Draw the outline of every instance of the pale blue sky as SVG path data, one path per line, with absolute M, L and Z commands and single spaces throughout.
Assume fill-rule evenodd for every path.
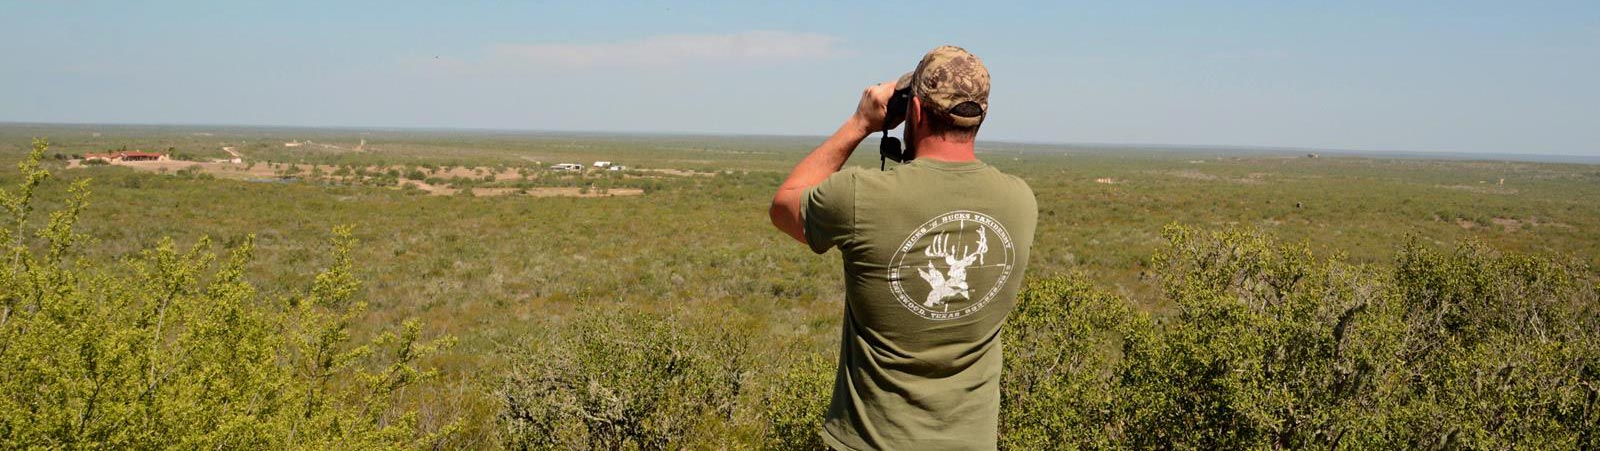
M 928 48 L 947 43 L 964 46 L 985 60 L 994 78 L 991 116 L 980 138 L 1040 142 L 1281 146 L 1347 149 L 1600 155 L 1600 2 L 1179 2 L 909 3 L 889 2 L 764 4 L 757 2 L 568 3 L 468 2 L 0 2 L 0 121 L 493 128 L 505 129 L 817 135 L 830 133 L 851 110 L 861 87 L 908 71 Z

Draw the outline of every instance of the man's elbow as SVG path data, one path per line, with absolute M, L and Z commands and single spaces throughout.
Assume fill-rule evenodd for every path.
M 787 212 L 785 207 L 781 201 L 781 195 L 773 199 L 768 211 L 771 224 L 776 228 L 780 230 L 785 230 L 784 221 L 785 221 L 784 216 Z
M 795 199 L 789 199 L 785 192 L 780 192 L 774 198 L 769 210 L 769 219 L 774 227 L 800 242 L 804 243 L 801 219 Z

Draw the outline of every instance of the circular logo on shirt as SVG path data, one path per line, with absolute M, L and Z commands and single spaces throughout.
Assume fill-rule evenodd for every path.
M 959 210 L 939 215 L 913 230 L 898 248 L 890 261 L 889 280 L 891 290 L 900 303 L 912 312 L 924 318 L 935 320 L 946 320 L 960 318 L 982 310 L 1001 290 L 1013 270 L 1014 254 L 1012 239 L 1002 224 L 990 216 L 973 211 Z

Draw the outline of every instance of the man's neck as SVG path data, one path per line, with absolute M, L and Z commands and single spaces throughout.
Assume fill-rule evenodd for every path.
M 955 142 L 937 138 L 925 138 L 918 141 L 916 151 L 915 158 L 954 162 L 961 162 L 976 161 L 974 142 Z

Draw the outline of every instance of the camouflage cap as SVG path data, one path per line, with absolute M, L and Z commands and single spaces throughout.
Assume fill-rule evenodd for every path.
M 902 76 L 897 83 L 896 90 L 911 87 L 914 95 L 927 107 L 936 113 L 948 117 L 955 125 L 966 127 L 979 125 L 987 115 L 990 86 L 990 75 L 980 59 L 960 47 L 945 45 L 931 50 L 923 57 L 915 70 Z M 966 102 L 973 102 L 979 109 L 975 115 L 963 115 L 951 110 Z

